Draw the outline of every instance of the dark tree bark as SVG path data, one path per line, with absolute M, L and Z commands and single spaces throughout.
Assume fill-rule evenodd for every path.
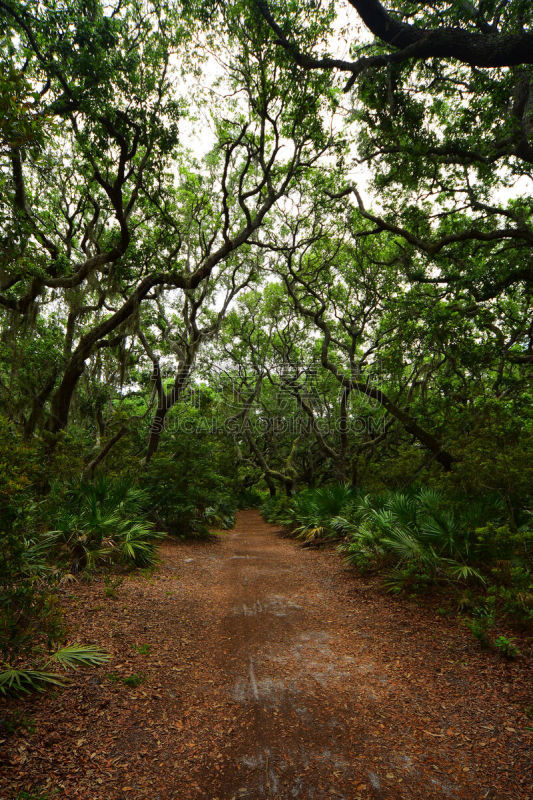
M 489 68 L 514 66 L 533 63 L 533 32 L 501 33 L 489 25 L 482 26 L 482 31 L 474 32 L 455 27 L 444 27 L 431 30 L 402 22 L 391 15 L 379 0 L 349 0 L 365 24 L 376 37 L 394 49 L 392 53 L 373 56 L 365 56 L 353 61 L 326 57 L 316 58 L 301 52 L 285 30 L 276 22 L 266 0 L 255 0 L 260 13 L 276 35 L 278 43 L 288 51 L 299 65 L 305 69 L 336 69 L 352 73 L 345 90 L 350 89 L 359 75 L 367 69 L 414 59 L 451 58 L 476 67 Z
M 365 24 L 376 37 L 392 47 L 404 52 L 404 58 L 414 57 L 418 58 L 449 57 L 477 67 L 501 67 L 533 63 L 533 33 L 502 34 L 487 25 L 483 32 L 472 32 L 456 27 L 448 27 L 429 30 L 399 21 L 393 17 L 379 0 L 349 0 Z M 410 48 L 411 54 L 406 52 Z
M 127 432 L 129 429 L 127 425 L 123 425 L 108 441 L 101 449 L 95 457 L 86 467 L 83 472 L 83 479 L 92 479 L 97 466 L 102 462 L 114 446 Z
M 163 391 L 158 392 L 159 397 L 158 406 L 155 412 L 153 420 L 150 427 L 150 432 L 147 450 L 145 460 L 147 464 L 152 457 L 158 450 L 161 436 L 164 429 L 166 416 L 169 411 L 179 400 L 188 382 L 192 363 L 192 359 L 190 363 L 179 370 L 171 390 L 167 393 Z
M 27 440 L 31 439 L 35 431 L 37 424 L 42 417 L 44 404 L 53 390 L 56 381 L 57 373 L 54 372 L 40 392 L 32 399 L 32 409 L 30 414 L 24 424 L 24 438 Z
M 144 279 L 120 308 L 106 320 L 93 328 L 81 338 L 68 363 L 61 382 L 52 400 L 51 417 L 51 432 L 57 432 L 65 428 L 68 422 L 71 401 L 79 379 L 83 373 L 86 361 L 98 346 L 101 346 L 105 336 L 114 331 L 133 314 L 142 300 L 155 285 L 168 282 L 177 285 L 183 285 L 184 279 L 173 279 L 169 276 L 155 274 Z
M 325 304 L 312 289 L 309 285 L 291 271 L 291 278 L 285 277 L 285 284 L 296 308 L 305 316 L 311 319 L 323 335 L 321 354 L 322 365 L 336 378 L 341 386 L 351 391 L 356 390 L 380 403 L 390 415 L 399 421 L 407 432 L 411 434 L 427 448 L 446 471 L 450 470 L 455 460 L 451 454 L 445 450 L 439 440 L 422 426 L 405 410 L 392 401 L 386 394 L 362 381 L 355 380 L 340 373 L 329 357 L 329 348 L 331 340 L 331 332 L 323 316 L 325 309 Z M 318 308 L 313 310 L 305 306 L 299 299 L 295 290 L 294 281 L 299 283 L 319 304 Z

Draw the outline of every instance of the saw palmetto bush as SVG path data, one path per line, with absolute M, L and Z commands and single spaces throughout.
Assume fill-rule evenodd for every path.
M 145 506 L 146 512 L 159 528 L 178 538 L 208 539 L 212 536 L 211 528 L 227 529 L 233 525 L 237 504 L 231 489 L 231 482 L 216 471 L 215 465 L 208 460 L 208 455 L 200 448 L 201 442 L 197 449 L 189 453 L 182 453 L 179 459 L 165 452 L 159 453 L 151 460 L 143 476 L 147 500 Z M 194 460 L 194 453 L 198 453 L 198 461 Z
M 68 680 L 61 670 L 101 664 L 108 660 L 109 655 L 93 645 L 61 644 L 66 638 L 56 589 L 60 573 L 50 560 L 51 554 L 48 539 L 36 534 L 34 538 L 28 538 L 12 527 L 9 532 L 2 532 L 2 547 L 0 551 L 0 695 L 22 694 L 32 691 L 42 691 L 49 686 L 64 686 Z
M 100 477 L 96 482 L 54 486 L 44 500 L 25 492 L 23 505 L 9 497 L 10 506 L 3 502 L 4 508 L 18 507 L 2 518 L 8 523 L 0 535 L 0 694 L 17 694 L 43 690 L 50 686 L 65 686 L 67 679 L 64 670 L 104 663 L 109 656 L 94 645 L 67 644 L 59 602 L 58 585 L 63 575 L 99 567 L 107 568 L 116 563 L 129 567 L 144 567 L 152 565 L 156 558 L 156 545 L 163 535 L 147 517 L 148 495 L 125 480 Z M 50 530 L 43 527 L 48 519 Z
M 49 647 L 61 635 L 61 617 L 54 590 L 57 583 L 57 577 L 48 563 L 44 562 L 34 543 L 16 530 L 12 529 L 1 533 L 0 564 L 0 659 L 4 662 L 10 662 L 19 655 L 26 656 L 36 648 Z
M 375 499 L 366 496 L 351 506 L 346 515 L 336 517 L 331 523 L 333 528 L 346 538 L 340 549 L 346 560 L 360 568 L 379 568 L 388 570 L 387 584 L 391 590 L 398 591 L 410 584 L 423 582 L 434 583 L 441 580 L 454 581 L 485 581 L 484 577 L 474 565 L 474 554 L 470 531 L 462 526 L 445 498 L 433 490 L 425 489 L 410 493 L 394 492 Z
M 501 564 L 504 558 L 512 559 L 518 551 L 515 540 L 520 540 L 519 546 L 526 549 L 527 534 L 515 533 L 513 537 L 507 528 L 497 536 L 488 536 L 487 529 L 478 527 L 487 517 L 495 521 L 498 510 L 503 513 L 497 497 L 475 504 L 454 501 L 442 493 L 429 488 L 385 493 L 377 496 L 363 495 L 346 485 L 332 485 L 316 489 L 307 489 L 291 497 L 274 497 L 265 501 L 261 509 L 265 520 L 277 523 L 307 544 L 342 539 L 339 550 L 347 562 L 364 571 L 372 570 L 385 572 L 387 585 L 393 591 L 443 582 L 486 584 L 491 560 Z
M 147 517 L 148 496 L 146 492 L 130 485 L 127 481 L 102 477 L 94 483 L 82 483 L 68 489 L 56 498 L 57 506 L 53 527 L 45 536 L 57 559 L 67 564 L 70 572 L 75 573 L 107 563 L 117 562 L 132 566 L 147 567 L 156 561 L 156 543 L 165 535 L 156 530 L 154 525 Z
M 33 514 L 35 506 L 35 489 L 39 476 L 39 452 L 21 438 L 4 417 L 0 416 L 0 437 L 3 446 L 0 467 L 0 672 L 19 664 L 31 665 L 33 652 L 49 648 L 62 635 L 61 616 L 54 590 L 57 579 L 49 559 L 49 549 L 33 524 Z
M 501 496 L 495 493 L 482 497 L 453 496 L 430 488 L 393 491 L 376 495 L 362 494 L 344 485 L 331 485 L 317 489 L 307 489 L 291 497 L 279 496 L 268 498 L 260 508 L 265 520 L 277 524 L 306 543 L 342 540 L 337 549 L 344 559 L 361 572 L 381 573 L 389 590 L 397 594 L 405 590 L 418 591 L 438 584 L 461 587 L 461 592 L 472 591 L 474 595 L 494 596 L 504 614 L 515 621 L 529 625 L 533 620 L 533 535 L 530 516 L 526 511 L 512 530 L 506 520 L 506 508 Z
M 278 523 L 288 530 L 290 534 L 302 539 L 306 544 L 316 544 L 324 541 L 338 539 L 338 532 L 331 526 L 331 521 L 357 496 L 355 491 L 349 486 L 342 484 L 334 484 L 316 489 L 306 489 L 289 498 L 271 498 L 264 503 L 261 510 L 266 520 Z

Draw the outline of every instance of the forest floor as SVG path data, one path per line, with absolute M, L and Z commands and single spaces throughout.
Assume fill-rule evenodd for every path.
M 436 618 L 434 610 L 390 597 L 351 573 L 333 551 L 304 549 L 281 536 L 254 511 L 240 512 L 236 527 L 212 544 L 183 544 L 167 541 L 161 548 L 162 564 L 154 573 L 128 576 L 119 587 L 99 579 L 68 586 L 68 619 L 73 640 L 105 646 L 114 656 L 107 666 L 78 673 L 71 688 L 17 702 L 23 717 L 17 732 L 2 737 L 0 761 L 0 800 L 41 797 L 89 800 L 263 800 L 383 799 L 428 800 L 442 798 L 527 800 L 533 785 L 531 720 L 526 716 L 532 679 L 524 659 L 512 664 L 482 650 L 457 620 Z M 42 794 L 22 793 L 38 787 Z

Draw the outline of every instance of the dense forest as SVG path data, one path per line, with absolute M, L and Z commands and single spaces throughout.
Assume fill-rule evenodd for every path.
M 0 0 L 0 426 L 1 694 L 18 694 L 64 682 L 62 667 L 97 664 L 109 657 L 96 643 L 75 643 L 61 622 L 65 586 L 109 571 L 151 567 L 163 536 L 207 539 L 212 529 L 230 528 L 238 508 L 261 507 L 264 517 L 309 546 L 334 545 L 356 574 L 379 576 L 386 590 L 401 597 L 434 596 L 441 614 L 458 614 L 483 645 L 508 658 L 518 657 L 533 620 L 531 487 L 533 483 L 532 393 L 528 378 L 532 362 L 533 5 L 527 0 L 452 2 L 268 0 Z

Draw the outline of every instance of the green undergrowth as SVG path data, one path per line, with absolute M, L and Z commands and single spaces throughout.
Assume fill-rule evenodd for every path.
M 53 481 L 48 482 L 45 455 L 40 445 L 26 443 L 9 428 L 12 437 L 7 455 L 0 468 L 0 693 L 18 695 L 52 686 L 63 686 L 68 682 L 57 670 L 57 655 L 72 645 L 63 622 L 62 605 L 70 599 L 64 588 L 78 581 L 103 577 L 103 590 L 105 598 L 116 599 L 127 573 L 151 575 L 158 562 L 158 546 L 164 537 L 210 539 L 215 531 L 233 526 L 239 500 L 205 459 L 198 462 L 195 472 L 186 460 L 179 462 L 164 453 L 155 457 L 145 471 L 134 477 L 123 469 L 123 474 L 101 473 L 91 480 L 69 478 L 70 471 L 57 469 Z M 99 648 L 78 645 L 79 663 L 89 666 L 100 662 L 95 658 Z M 59 444 L 53 453 L 54 465 L 60 465 L 64 457 Z M 75 655 L 72 651 L 69 666 L 75 666 Z M 189 478 L 194 471 L 195 483 Z
M 523 510 L 515 514 L 515 526 L 510 526 L 505 506 L 496 494 L 476 499 L 448 496 L 433 489 L 421 488 L 404 491 L 391 491 L 372 496 L 343 485 L 332 485 L 317 489 L 307 489 L 290 497 L 282 496 L 270 498 L 263 503 L 261 511 L 265 520 L 278 524 L 291 536 L 310 546 L 334 544 L 340 556 L 360 574 L 379 576 L 388 592 L 410 598 L 435 597 L 439 603 L 437 613 L 442 616 L 454 612 L 464 616 L 466 624 L 483 646 L 492 647 L 507 658 L 515 658 L 520 654 L 514 640 L 503 635 L 494 636 L 493 629 L 499 621 L 526 629 L 533 629 L 533 533 L 530 514 Z

